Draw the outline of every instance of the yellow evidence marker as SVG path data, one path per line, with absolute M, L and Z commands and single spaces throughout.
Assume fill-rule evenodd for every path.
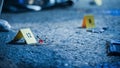
M 87 15 L 85 16 L 84 17 L 82 25 L 82 28 L 95 28 L 94 17 L 93 15 Z
M 35 39 L 33 34 L 29 28 L 25 28 L 27 29 L 20 29 L 16 36 L 15 37 L 12 41 L 13 42 L 15 42 L 21 39 L 22 38 L 24 38 L 27 44 L 33 44 L 37 43 L 36 39 Z
M 99 6 L 103 5 L 102 4 L 102 0 L 94 0 L 95 3 Z

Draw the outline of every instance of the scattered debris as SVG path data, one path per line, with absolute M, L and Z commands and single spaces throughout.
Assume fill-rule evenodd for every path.
M 108 56 L 120 56 L 120 40 L 110 40 L 112 41 L 107 41 L 106 46 L 107 44 L 107 50 Z
M 7 21 L 0 19 L 0 32 L 7 32 L 11 30 L 11 26 Z
M 108 29 L 107 27 L 102 27 L 104 28 L 95 28 L 87 29 L 87 32 L 97 33 L 101 33 Z

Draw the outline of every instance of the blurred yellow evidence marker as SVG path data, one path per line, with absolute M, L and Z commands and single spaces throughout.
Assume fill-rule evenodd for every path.
M 27 29 L 20 29 L 16 36 L 15 37 L 12 41 L 13 42 L 15 42 L 21 39 L 22 38 L 24 38 L 27 44 L 33 44 L 37 43 L 36 39 L 35 39 L 33 34 L 29 28 L 25 28 Z
M 94 0 L 97 5 L 100 6 L 102 5 L 102 0 Z
M 85 16 L 84 17 L 82 25 L 82 28 L 95 28 L 94 17 L 93 15 L 87 15 Z

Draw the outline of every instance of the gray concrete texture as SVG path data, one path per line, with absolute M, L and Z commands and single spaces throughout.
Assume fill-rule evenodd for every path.
M 82 66 L 93 66 L 92 68 L 98 64 L 120 62 L 120 57 L 118 56 L 107 56 L 106 49 L 106 41 L 108 41 L 112 39 L 120 39 L 120 16 L 115 16 L 108 14 L 106 15 L 101 13 L 101 14 L 94 13 L 94 11 L 99 12 L 102 10 L 111 9 L 118 9 L 119 7 L 119 0 L 103 0 L 103 6 L 93 6 L 89 5 L 89 1 L 92 1 L 90 0 L 79 0 L 73 7 L 67 8 L 55 9 L 36 12 L 16 13 L 18 14 L 12 13 L 4 13 L 2 14 L 2 18 L 6 20 L 10 23 L 12 27 L 12 31 L 8 32 L 0 32 L 0 54 L 1 58 L 0 62 L 0 66 L 2 66 L 5 68 L 6 65 L 2 64 L 4 63 L 8 65 L 8 67 L 15 68 L 82 68 Z M 13 39 L 13 38 L 21 28 L 30 28 L 32 31 L 35 37 L 39 34 L 40 38 L 44 40 L 44 44 L 35 46 L 36 45 L 18 44 L 5 44 L 9 41 Z M 84 29 L 78 28 L 81 26 L 84 15 L 88 15 L 86 14 L 93 14 L 95 18 L 95 21 L 96 27 L 107 27 L 108 29 L 102 33 L 94 33 L 88 32 Z M 1 59 L 6 59 L 4 60 Z

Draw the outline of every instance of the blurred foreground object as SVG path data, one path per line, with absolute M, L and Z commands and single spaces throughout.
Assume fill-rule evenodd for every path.
M 11 26 L 7 21 L 0 19 L 0 33 L 2 31 L 3 32 L 10 31 L 11 30 Z
M 38 11 L 43 9 L 47 9 L 52 7 L 56 7 L 61 6 L 59 7 L 63 6 L 61 7 L 72 6 L 73 5 L 73 1 L 71 0 L 11 0 L 13 1 L 9 0 L 5 0 L 3 8 L 4 11 L 9 12 L 19 12 L 30 11 L 30 10 L 34 11 Z
M 108 56 L 120 56 L 120 40 L 110 40 L 112 41 L 108 41 L 107 44 L 107 50 Z

